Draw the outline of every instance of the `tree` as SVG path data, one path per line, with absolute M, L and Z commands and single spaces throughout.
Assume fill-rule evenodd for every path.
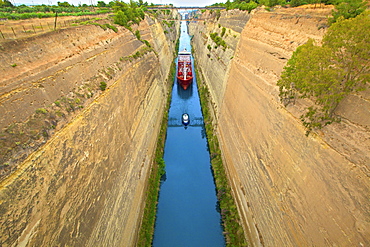
M 140 7 L 138 7 L 137 3 L 131 0 L 129 4 L 123 2 L 119 2 L 117 1 L 113 7 L 116 13 L 114 19 L 116 24 L 122 25 L 126 27 L 127 28 L 129 28 L 131 24 L 139 24 L 141 20 L 145 19 L 145 14 L 142 8 L 145 8 L 143 5 L 141 9 Z
M 106 7 L 107 6 L 105 2 L 103 1 L 98 1 L 97 3 L 97 7 Z
M 6 0 L 0 0 L 0 7 L 13 7 L 13 5 L 10 1 Z
M 120 10 L 115 14 L 114 19 L 114 23 L 122 26 L 126 27 L 130 26 L 128 24 L 128 19 L 124 12 Z
M 57 2 L 58 6 L 61 7 L 71 7 L 71 5 L 67 2 Z
M 329 18 L 329 24 L 335 23 L 341 17 L 345 19 L 353 18 L 357 16 L 366 10 L 366 1 L 364 0 L 339 0 L 335 5 L 335 10 L 332 11 L 333 18 Z
M 292 7 L 296 7 L 304 4 L 302 0 L 291 0 L 290 3 L 291 8 Z
M 361 90 L 369 86 L 370 76 L 370 37 L 367 30 L 370 30 L 370 17 L 367 12 L 355 18 L 346 20 L 341 19 L 330 27 L 327 33 L 324 37 L 322 46 L 315 45 L 313 40 L 310 40 L 305 44 L 297 48 L 285 67 L 280 79 L 277 84 L 279 87 L 281 101 L 286 105 L 292 103 L 297 97 L 302 98 L 309 98 L 315 103 L 306 109 L 306 113 L 301 116 L 302 121 L 307 130 L 306 134 L 309 134 L 312 130 L 321 128 L 326 125 L 339 120 L 334 112 L 341 100 L 351 92 Z

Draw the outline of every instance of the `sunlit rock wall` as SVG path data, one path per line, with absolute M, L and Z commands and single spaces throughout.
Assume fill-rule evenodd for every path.
M 156 20 L 148 17 L 137 27 L 141 34 L 141 38 L 149 41 L 155 50 L 133 59 L 122 59 L 146 47 L 144 43 L 140 41 L 130 32 L 121 27 L 117 33 L 94 26 L 83 26 L 80 30 L 72 29 L 50 34 L 51 40 L 48 45 L 60 51 L 66 59 L 57 59 L 53 57 L 48 63 L 47 56 L 34 61 L 43 65 L 39 68 L 32 68 L 40 77 L 36 78 L 30 77 L 29 80 L 42 81 L 47 85 L 39 90 L 43 91 L 31 95 L 40 107 L 44 101 L 53 102 L 61 91 L 67 92 L 75 85 L 70 85 L 98 74 L 98 70 L 112 66 L 116 68 L 107 82 L 108 88 L 96 97 L 66 125 L 54 134 L 48 142 L 18 165 L 16 172 L 4 179 L 0 185 L 0 246 L 131 246 L 135 243 L 142 216 L 146 185 L 169 86 L 167 80 L 169 69 L 173 60 L 175 41 L 178 36 L 179 24 L 172 32 L 165 34 L 163 25 Z M 62 37 L 72 36 L 78 40 L 89 40 L 89 45 L 77 52 L 73 49 L 68 49 L 74 44 L 64 44 Z M 30 51 L 36 46 L 42 46 L 43 36 L 39 42 L 36 37 L 32 42 L 23 44 Z M 55 83 L 53 90 L 47 91 L 50 83 Z M 21 55 L 25 57 L 30 56 L 25 49 Z M 21 84 L 27 83 L 27 77 L 23 76 Z M 35 89 L 31 86 L 26 87 L 30 92 Z M 23 104 L 30 104 L 26 97 Z
M 262 9 L 253 12 L 238 38 L 237 46 L 231 62 L 225 57 L 220 56 L 220 60 L 214 59 L 210 62 L 204 54 L 209 53 L 207 46 L 207 33 L 203 33 L 203 41 L 194 37 L 194 46 L 199 48 L 196 57 L 212 94 L 217 114 L 216 126 L 225 163 L 250 244 L 254 246 L 366 246 L 370 244 L 370 206 L 369 199 L 370 191 L 369 170 L 370 150 L 369 115 L 369 91 L 350 96 L 338 107 L 337 112 L 342 118 L 342 122 L 333 124 L 307 137 L 299 118 L 307 102 L 298 99 L 295 105 L 284 108 L 279 101 L 276 83 L 284 66 L 294 50 L 310 38 L 320 42 L 325 31 L 326 16 L 330 13 L 330 9 L 296 9 L 279 9 L 269 12 Z M 204 28 L 201 22 L 193 30 Z M 221 18 L 229 15 L 222 14 L 219 23 L 226 22 Z M 207 63 L 216 63 L 208 67 Z
M 203 21 L 193 22 L 189 23 L 189 31 L 192 36 L 192 47 L 196 55 L 197 61 L 199 65 L 198 68 L 204 75 L 204 79 L 210 88 L 211 97 L 216 104 L 214 109 L 217 115 L 217 109 L 221 104 L 223 97 L 225 91 L 229 68 L 235 52 L 242 29 L 249 18 L 249 15 L 244 12 L 237 10 L 233 10 L 226 12 L 224 10 L 217 21 L 216 11 L 211 13 L 208 11 L 204 12 L 200 18 Z M 226 31 L 222 38 L 227 44 L 227 48 L 217 45 L 210 37 L 210 33 L 216 33 L 220 36 L 224 27 Z

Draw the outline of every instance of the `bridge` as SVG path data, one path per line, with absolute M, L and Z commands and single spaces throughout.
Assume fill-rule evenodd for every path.
M 165 19 L 168 21 L 187 21 L 194 22 L 201 21 L 205 21 L 209 19 L 210 19 L 212 18 L 204 19 L 191 18 L 189 19 Z
M 185 127 L 182 123 L 182 122 L 181 118 L 176 118 L 170 117 L 168 120 L 168 127 Z M 190 119 L 190 124 L 187 126 L 203 127 L 204 125 L 203 118 L 201 117 L 196 117 L 192 119 Z

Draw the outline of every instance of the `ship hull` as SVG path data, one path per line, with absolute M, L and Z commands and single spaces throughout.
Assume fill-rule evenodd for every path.
M 190 85 L 192 83 L 192 79 L 194 78 L 192 78 L 185 80 L 178 77 L 177 76 L 177 80 L 180 86 L 185 90 L 187 90 L 187 89 Z
M 193 80 L 192 66 L 191 61 L 191 53 L 185 50 L 181 52 L 179 52 L 178 57 L 177 76 L 177 80 L 180 86 L 185 90 L 189 87 Z

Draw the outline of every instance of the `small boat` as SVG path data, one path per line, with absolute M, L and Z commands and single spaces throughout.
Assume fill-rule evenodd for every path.
M 193 78 L 192 68 L 191 59 L 191 53 L 184 49 L 183 51 L 179 52 L 178 56 L 178 60 L 177 77 L 178 82 L 184 90 L 186 90 L 192 82 Z
M 185 126 L 189 125 L 190 121 L 189 115 L 186 113 L 185 112 L 182 116 L 182 122 Z

